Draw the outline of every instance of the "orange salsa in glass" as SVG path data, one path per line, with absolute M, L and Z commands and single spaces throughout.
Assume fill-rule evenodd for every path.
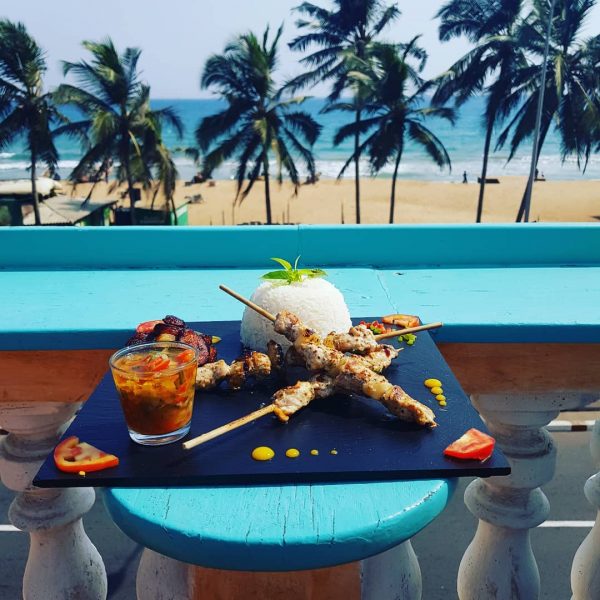
M 172 342 L 157 342 L 129 347 L 116 353 L 110 361 L 114 381 L 119 394 L 123 411 L 132 439 L 140 443 L 153 444 L 166 443 L 182 437 L 188 432 L 192 415 L 197 365 L 197 354 L 195 349 L 184 344 Z

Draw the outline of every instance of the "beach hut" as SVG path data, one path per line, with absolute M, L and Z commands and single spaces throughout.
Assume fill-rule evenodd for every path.
M 61 195 L 49 198 L 40 203 L 40 213 L 42 225 L 66 225 L 89 226 L 106 226 L 111 224 L 111 216 L 116 200 L 86 200 L 82 198 L 73 198 Z M 35 225 L 34 215 L 31 211 L 23 220 L 22 225 Z
M 108 225 L 115 200 L 93 201 L 87 201 L 83 198 L 74 198 L 63 195 L 57 195 L 62 189 L 59 182 L 46 178 L 39 178 L 36 183 L 40 209 L 41 225 Z M 9 180 L 0 182 L 0 223 L 6 225 L 35 225 L 35 217 L 31 208 L 33 201 L 30 180 Z

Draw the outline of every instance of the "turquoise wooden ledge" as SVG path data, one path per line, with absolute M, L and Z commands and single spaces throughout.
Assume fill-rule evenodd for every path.
M 216 288 L 222 282 L 247 295 L 258 285 L 260 274 L 270 267 L 269 256 L 295 257 L 301 254 L 303 264 L 320 266 L 328 270 L 331 281 L 341 289 L 354 316 L 404 312 L 418 314 L 425 321 L 443 321 L 445 325 L 436 335 L 439 342 L 597 342 L 600 338 L 600 224 L 538 224 L 500 225 L 324 226 L 145 228 L 2 228 L 0 234 L 0 350 L 113 348 L 121 345 L 138 322 L 172 313 L 187 320 L 240 319 L 243 308 Z

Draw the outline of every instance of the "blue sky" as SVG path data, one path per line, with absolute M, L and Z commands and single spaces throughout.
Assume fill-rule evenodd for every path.
M 274 28 L 285 22 L 283 41 L 287 42 L 295 36 L 294 17 L 290 10 L 302 0 L 173 0 L 163 1 L 137 0 L 102 0 L 98 2 L 83 0 L 22 0 L 8 4 L 5 0 L 0 16 L 24 22 L 30 32 L 46 52 L 48 63 L 47 85 L 53 87 L 62 81 L 60 60 L 76 61 L 85 56 L 80 44 L 83 39 L 98 40 L 110 35 L 119 48 L 135 45 L 143 50 L 140 64 L 144 80 L 151 84 L 154 98 L 195 98 L 208 96 L 199 89 L 199 76 L 203 63 L 210 54 L 221 51 L 225 43 L 236 34 L 250 30 L 262 33 L 267 22 Z M 437 38 L 437 22 L 432 18 L 442 3 L 438 0 L 399 0 L 402 17 L 385 32 L 384 37 L 392 41 L 406 41 L 418 33 L 423 33 L 422 42 L 430 56 L 425 75 L 431 77 L 441 72 L 469 48 L 463 39 L 441 44 Z M 300 54 L 290 52 L 283 43 L 280 62 L 282 79 L 301 71 L 297 63 Z M 600 3 L 591 14 L 584 34 L 591 35 L 600 32 Z M 326 87 L 317 87 L 309 92 L 314 95 L 326 95 Z M 313 0 L 316 4 L 327 5 L 327 0 Z

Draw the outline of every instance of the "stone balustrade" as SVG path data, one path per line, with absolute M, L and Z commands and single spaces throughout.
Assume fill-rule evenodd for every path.
M 81 518 L 93 505 L 96 493 L 90 488 L 41 489 L 31 485 L 32 480 L 48 453 L 52 451 L 60 435 L 78 407 L 76 403 L 32 402 L 28 403 L 0 403 L 0 425 L 8 432 L 0 447 L 0 476 L 4 485 L 17 493 L 10 507 L 9 518 L 15 527 L 30 533 L 30 549 L 23 580 L 23 599 L 28 600 L 65 600 L 72 597 L 81 600 L 104 600 L 107 594 L 107 581 L 105 567 L 98 552 L 85 533 Z
M 600 597 L 600 471 L 587 480 L 584 490 L 587 499 L 598 511 L 594 526 L 577 551 L 573 562 L 571 574 L 572 600 L 594 600 Z M 590 448 L 596 467 L 600 469 L 600 419 L 595 424 L 590 443 Z

